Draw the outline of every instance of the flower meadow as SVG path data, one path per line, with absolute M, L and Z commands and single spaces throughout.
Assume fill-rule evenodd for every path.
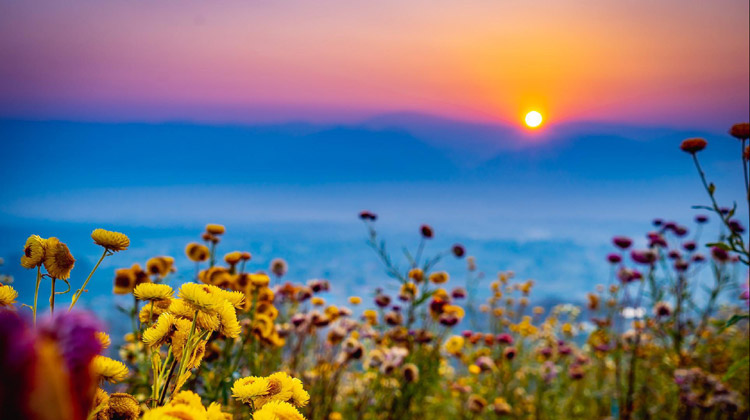
M 288 262 L 275 258 L 266 271 L 250 271 L 251 252 L 221 249 L 222 239 L 233 232 L 212 223 L 184 249 L 193 267 L 176 267 L 172 257 L 160 256 L 116 270 L 114 280 L 95 275 L 101 262 L 129 251 L 128 235 L 97 228 L 90 235 L 101 257 L 86 278 L 74 271 L 76 260 L 68 246 L 57 237 L 28 236 L 20 262 L 29 276 L 15 281 L 36 282 L 33 305 L 20 305 L 11 279 L 4 275 L 0 292 L 0 418 L 53 420 L 166 419 L 193 420 L 250 419 L 254 420 L 541 419 L 746 419 L 750 414 L 750 346 L 748 324 L 748 269 L 750 261 L 746 223 L 737 217 L 738 208 L 750 205 L 748 123 L 733 125 L 726 141 L 738 141 L 745 189 L 738 202 L 726 208 L 715 196 L 717 188 L 700 167 L 699 153 L 709 144 L 702 138 L 685 139 L 679 147 L 697 166 L 696 186 L 705 189 L 707 204 L 695 206 L 697 214 L 690 226 L 657 218 L 645 236 L 647 246 L 639 249 L 631 237 L 613 236 L 611 253 L 602 258 L 612 269 L 581 305 L 535 306 L 533 280 L 522 280 L 510 269 L 487 279 L 468 249 L 459 244 L 437 251 L 430 245 L 436 231 L 429 225 L 419 227 L 417 248 L 391 247 L 378 231 L 378 215 L 367 210 L 360 213 L 366 241 L 391 281 L 338 304 L 325 301 L 335 282 L 317 279 L 302 282 L 287 277 Z M 132 306 L 122 318 L 132 331 L 114 341 L 94 316 L 77 308 L 91 282 L 113 281 L 113 294 L 132 296 Z M 441 261 L 450 258 L 465 260 L 464 273 L 442 271 Z M 166 283 L 179 269 L 194 279 L 174 288 Z M 717 225 L 718 237 L 705 238 L 702 234 L 706 223 Z M 38 299 L 49 299 L 49 311 L 38 311 Z

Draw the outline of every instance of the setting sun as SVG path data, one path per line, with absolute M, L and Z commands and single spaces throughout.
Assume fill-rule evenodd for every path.
M 530 111 L 532 112 L 527 113 L 525 117 L 525 122 L 528 127 L 535 128 L 541 125 L 543 119 L 541 114 L 539 112 L 535 111 Z

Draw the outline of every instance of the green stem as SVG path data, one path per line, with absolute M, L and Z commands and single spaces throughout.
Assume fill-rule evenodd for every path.
M 105 248 L 104 252 L 90 273 L 80 289 L 76 292 L 70 305 L 69 310 L 72 310 L 74 306 L 78 300 L 85 289 L 87 284 L 102 261 L 107 255 L 108 249 Z
M 55 284 L 56 279 L 53 277 L 51 277 L 51 285 L 50 308 L 50 315 L 52 316 L 54 313 Z
M 33 312 L 33 324 L 36 325 L 37 304 L 38 298 L 38 294 L 41 281 L 41 265 L 37 265 L 37 271 L 36 284 L 34 297 Z

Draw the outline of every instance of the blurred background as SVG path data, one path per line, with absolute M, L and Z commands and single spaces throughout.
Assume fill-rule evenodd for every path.
M 75 1 L 0 2 L 0 255 L 5 261 L 0 271 L 13 276 L 23 303 L 33 295 L 34 274 L 18 265 L 25 239 L 31 234 L 60 237 L 78 258 L 71 282 L 78 288 L 100 254 L 88 235 L 96 227 L 125 232 L 131 239 L 131 248 L 105 260 L 82 303 L 103 313 L 110 309 L 113 271 L 161 254 L 176 257 L 175 284 L 191 279 L 195 270 L 184 255 L 185 244 L 197 240 L 206 223 L 222 223 L 228 228 L 219 253 L 245 249 L 253 254 L 250 270 L 267 270 L 270 260 L 279 256 L 289 262 L 289 280 L 324 278 L 332 281 L 331 301 L 338 302 L 366 286 L 391 284 L 366 242 L 366 230 L 356 216 L 364 208 L 379 214 L 378 225 L 393 253 L 418 246 L 419 224 L 428 223 L 437 231 L 426 252 L 436 252 L 462 242 L 489 282 L 499 270 L 514 270 L 519 278 L 536 280 L 535 298 L 549 301 L 582 299 L 595 284 L 607 283 L 611 274 L 605 259 L 613 235 L 631 235 L 641 247 L 653 217 L 674 220 L 693 228 L 694 205 L 708 203 L 691 159 L 677 147 L 685 137 L 705 136 L 710 146 L 699 156 L 723 206 L 743 199 L 739 142 L 725 134 L 731 124 L 748 120 L 750 41 L 747 2 L 563 2 L 541 1 L 519 3 L 423 1 L 356 4 L 351 2 L 224 2 L 221 7 L 197 1 L 151 3 Z M 536 130 L 523 126 L 523 115 L 537 109 L 545 120 Z M 442 266 L 461 282 L 465 261 L 448 259 Z M 718 228 L 715 219 L 702 233 L 713 236 Z M 748 221 L 748 209 L 739 203 L 739 219 Z

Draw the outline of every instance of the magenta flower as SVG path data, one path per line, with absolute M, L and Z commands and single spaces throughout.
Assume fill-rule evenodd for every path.
M 624 250 L 629 248 L 632 244 L 632 240 L 630 238 L 623 236 L 617 236 L 612 239 L 612 240 L 615 246 L 619 248 Z

